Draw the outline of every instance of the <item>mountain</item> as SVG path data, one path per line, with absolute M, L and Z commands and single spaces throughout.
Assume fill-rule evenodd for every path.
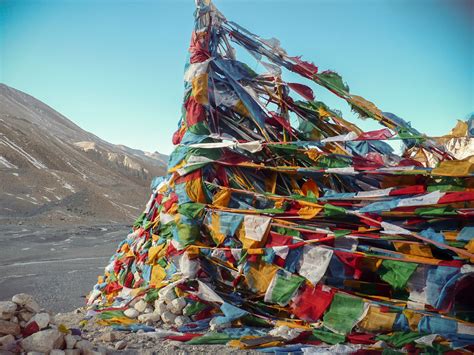
M 0 83 L 0 222 L 15 223 L 26 219 L 40 223 L 81 223 L 85 221 L 110 222 L 128 222 L 140 213 L 144 201 L 149 193 L 149 187 L 152 177 L 165 174 L 167 157 L 157 152 L 150 153 L 120 145 L 111 144 L 84 130 L 47 105 L 27 94 Z

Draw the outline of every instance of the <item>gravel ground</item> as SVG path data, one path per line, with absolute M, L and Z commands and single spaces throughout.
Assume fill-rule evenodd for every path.
M 183 355 L 206 354 L 213 354 L 217 355 L 224 354 L 243 354 L 254 355 L 263 354 L 253 350 L 245 351 L 239 350 L 222 345 L 187 345 L 181 342 L 176 341 L 164 340 L 155 337 L 149 333 L 136 333 L 112 331 L 110 327 L 99 326 L 93 322 L 88 322 L 82 330 L 84 338 L 88 339 L 94 344 L 97 349 L 104 350 L 108 355 L 113 354 L 128 354 L 132 355 L 139 354 L 178 354 Z M 77 327 L 77 325 L 83 318 L 83 313 L 78 312 L 71 312 L 55 315 L 55 322 L 64 324 L 69 327 Z M 115 344 L 119 341 L 126 341 L 127 347 L 121 351 L 115 350 Z M 118 339 L 112 342 L 101 340 L 104 338 L 109 337 L 112 332 Z
M 27 225 L 0 225 L 0 300 L 10 299 L 14 294 L 23 292 L 32 294 L 43 307 L 54 312 L 64 312 L 71 311 L 85 304 L 85 298 L 96 282 L 98 275 L 102 274 L 103 270 L 119 243 L 128 233 L 129 227 L 122 225 L 109 225 L 46 227 Z

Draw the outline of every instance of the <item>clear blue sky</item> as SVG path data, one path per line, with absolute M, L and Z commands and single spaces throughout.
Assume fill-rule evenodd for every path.
M 183 86 L 183 68 L 193 22 L 194 0 L 188 0 L 46 0 L 0 0 L 0 81 L 30 94 L 45 102 L 84 128 L 111 142 L 151 151 L 170 153 L 172 149 L 171 138 L 179 118 Z M 459 118 L 464 118 L 474 110 L 474 86 L 473 82 L 474 44 L 473 1 L 442 0 L 287 0 L 261 1 L 215 0 L 216 4 L 227 17 L 263 37 L 277 37 L 290 55 L 303 55 L 304 59 L 311 60 L 322 69 L 337 70 L 348 83 L 352 92 L 372 100 L 383 110 L 392 112 L 412 122 L 415 127 L 432 135 L 446 134 Z M 348 114 L 347 108 L 322 90 L 316 90 L 317 97 Z M 362 123 L 365 129 L 377 128 L 369 123 Z

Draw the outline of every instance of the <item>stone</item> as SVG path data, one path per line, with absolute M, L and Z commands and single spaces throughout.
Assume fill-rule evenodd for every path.
M 82 354 L 83 355 L 102 355 L 102 353 L 101 352 L 90 349 L 86 350 L 84 350 Z
M 191 323 L 191 319 L 190 318 L 186 316 L 182 316 L 180 315 L 175 318 L 174 322 L 177 327 L 180 327 L 189 323 Z
M 64 335 L 55 329 L 46 329 L 33 334 L 21 340 L 20 344 L 22 348 L 26 351 L 38 351 L 42 352 L 47 353 L 54 349 L 62 348 L 64 341 Z
M 171 302 L 173 300 L 177 298 L 176 294 L 173 289 L 169 288 L 171 289 L 166 289 L 166 290 L 161 297 L 163 301 L 167 304 Z
M 123 312 L 126 317 L 134 319 L 138 317 L 139 313 L 139 311 L 133 308 L 129 308 Z
M 119 333 L 111 331 L 107 331 L 97 339 L 103 342 L 114 342 L 118 340 L 122 339 L 122 337 Z
M 164 313 L 167 309 L 166 303 L 162 300 L 156 300 L 154 306 L 155 304 L 155 312 L 156 312 L 160 314 Z
M 46 355 L 46 354 L 42 352 L 32 351 L 30 352 L 28 352 L 27 355 Z
M 40 311 L 40 307 L 33 297 L 33 296 L 30 295 L 25 293 L 22 293 L 15 295 L 12 297 L 12 301 L 21 307 L 23 307 L 29 311 L 34 312 L 32 313 L 37 313 Z
M 165 311 L 165 312 L 161 314 L 161 318 L 163 321 L 164 322 L 170 324 L 170 323 L 174 323 L 176 316 L 176 315 L 168 311 Z
M 10 320 L 10 319 L 14 314 L 14 313 L 17 309 L 17 304 L 13 302 L 9 301 L 1 301 L 0 304 L 0 319 L 6 320 Z
M 122 341 L 118 341 L 115 345 L 115 350 L 122 350 L 126 348 L 127 344 L 128 343 L 124 340 L 120 340 Z
M 4 320 L 0 320 L 0 335 L 9 335 L 7 334 L 14 335 L 19 335 L 20 333 L 20 326 L 16 323 Z
M 19 321 L 18 317 L 14 316 L 10 319 L 10 322 L 17 323 L 18 325 Z
M 136 310 L 141 313 L 143 313 L 147 306 L 147 303 L 143 300 L 139 300 L 134 306 L 135 310 Z
M 177 315 L 183 314 L 182 313 L 182 311 L 185 306 L 186 306 L 186 302 L 185 299 L 181 298 L 175 298 L 177 299 L 173 299 L 170 303 L 169 302 L 167 307 L 169 311 Z
M 2 337 L 0 337 L 0 350 L 8 350 L 15 345 L 15 337 L 12 335 L 10 334 Z
M 149 306 L 147 306 L 144 311 L 145 314 L 152 313 L 154 311 L 153 307 Z
M 65 355 L 81 355 L 81 350 L 77 349 L 67 349 L 63 351 L 65 352 Z
M 73 349 L 77 341 L 73 335 L 68 334 L 65 336 L 66 348 L 69 349 Z
M 65 355 L 65 351 L 58 349 L 54 349 L 48 354 L 51 355 Z
M 90 341 L 86 340 L 81 340 L 76 343 L 75 348 L 80 350 L 83 352 L 87 350 L 91 350 L 93 349 L 93 345 Z
M 49 325 L 50 321 L 50 315 L 47 313 L 38 313 L 32 317 L 29 323 L 34 322 L 36 322 L 39 328 L 39 329 L 43 329 L 47 327 Z
M 154 322 L 159 321 L 161 317 L 160 314 L 156 313 L 146 313 L 138 316 L 138 320 L 143 323 L 150 322 Z

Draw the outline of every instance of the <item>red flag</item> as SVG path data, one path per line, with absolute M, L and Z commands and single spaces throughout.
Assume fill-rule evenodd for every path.
M 307 100 L 311 100 L 311 101 L 315 99 L 314 94 L 311 88 L 305 85 L 296 83 L 287 83 L 289 87 L 295 91 Z

